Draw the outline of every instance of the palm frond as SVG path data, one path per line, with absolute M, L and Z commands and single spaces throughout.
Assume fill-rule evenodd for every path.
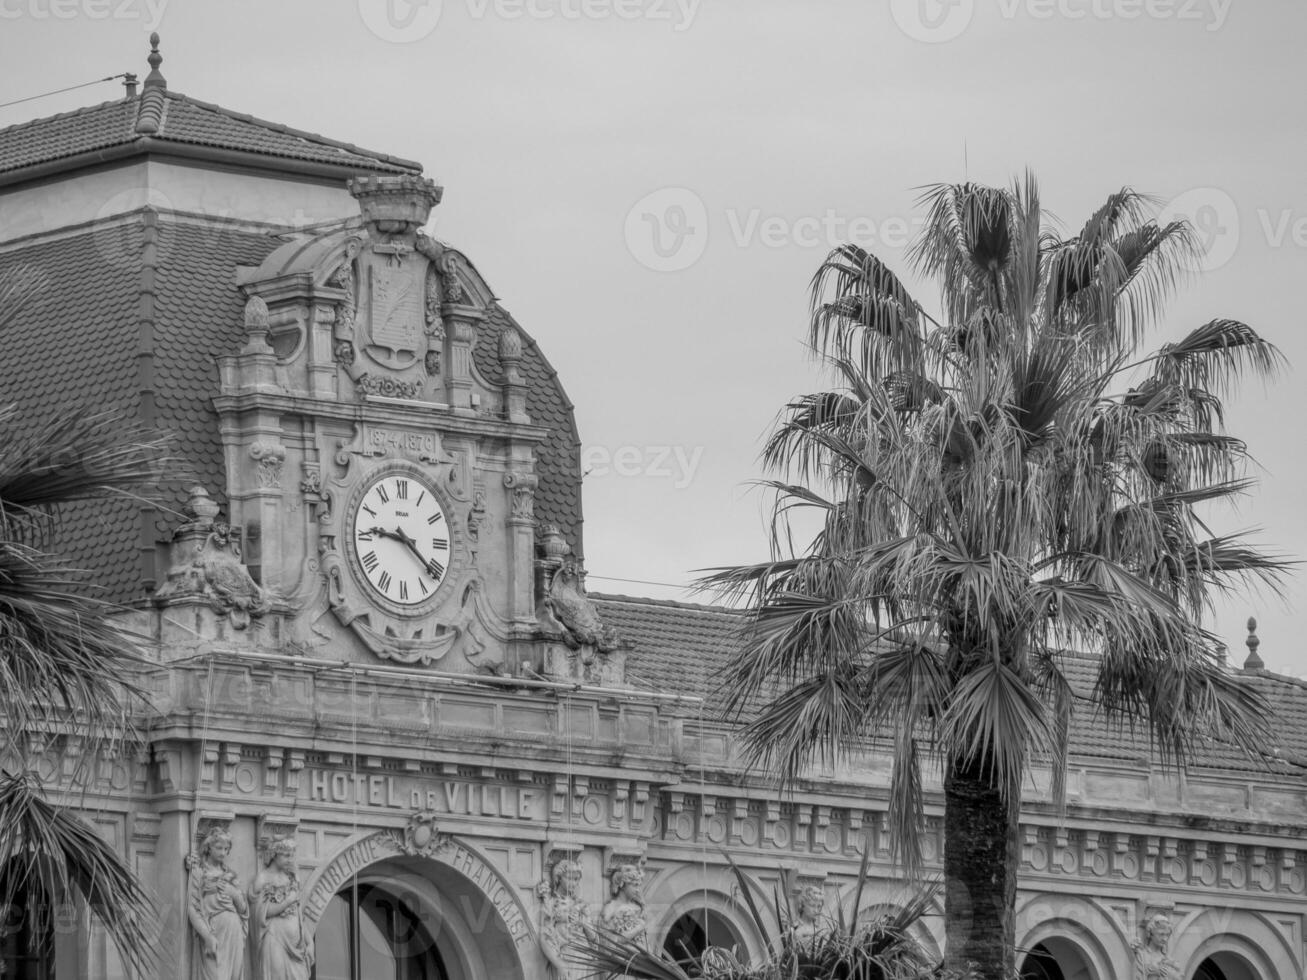
M 40 936 L 52 927 L 51 912 L 65 901 L 69 887 L 83 900 L 103 925 L 131 973 L 144 976 L 153 966 L 158 938 L 153 932 L 160 920 L 156 908 L 131 869 L 104 839 L 73 813 L 45 801 L 34 773 L 0 774 L 0 862 L 3 902 L 8 909 L 25 896 L 24 911 L 32 917 L 32 934 Z
M 118 608 L 77 591 L 82 578 L 49 556 L 20 544 L 0 540 L 0 712 L 5 718 L 4 739 L 22 753 L 30 735 L 71 728 L 88 738 L 87 759 L 96 752 L 100 743 L 129 736 L 131 714 L 144 704 L 144 692 L 135 680 L 144 661 L 137 651 L 143 638 L 133 636 L 112 617 Z

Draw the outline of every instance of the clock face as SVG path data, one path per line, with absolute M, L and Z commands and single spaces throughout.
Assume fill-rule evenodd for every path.
M 354 511 L 352 533 L 359 570 L 375 592 L 391 602 L 406 606 L 419 604 L 431 596 L 447 575 L 451 552 L 451 538 L 447 517 L 430 485 L 408 472 L 383 475 L 366 486 Z

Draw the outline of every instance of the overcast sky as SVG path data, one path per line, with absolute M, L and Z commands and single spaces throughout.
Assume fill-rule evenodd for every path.
M 1210 246 L 1202 276 L 1174 302 L 1158 343 L 1219 315 L 1245 320 L 1282 348 L 1292 367 L 1273 387 L 1249 386 L 1229 417 L 1263 466 L 1262 485 L 1227 526 L 1262 526 L 1264 541 L 1294 556 L 1306 556 L 1307 396 L 1299 383 L 1307 363 L 1307 331 L 1293 293 L 1307 279 L 1307 145 L 1302 64 L 1307 8 L 1301 0 L 554 0 L 345 0 L 256 3 L 251 0 L 0 0 L 0 103 L 125 71 L 145 76 L 149 30 L 159 30 L 169 88 L 242 112 L 420 161 L 446 187 L 434 233 L 465 251 L 557 368 L 576 409 L 590 473 L 585 482 L 586 545 L 591 589 L 675 598 L 677 589 L 608 579 L 684 584 L 696 569 L 765 557 L 764 500 L 747 485 L 758 476 L 759 441 L 788 397 L 819 385 L 803 346 L 807 282 L 828 248 L 855 238 L 901 270 L 921 184 L 968 179 L 1001 184 L 1028 167 L 1040 177 L 1045 203 L 1074 230 L 1111 190 L 1131 184 L 1194 220 Z M 1215 625 L 1242 661 L 1245 617 L 1260 618 L 1261 653 L 1270 668 L 1307 677 L 1307 646 L 1299 642 L 1305 577 L 1296 575 L 1286 600 L 1242 595 L 1220 609 Z M 117 97 L 115 82 L 0 109 L 0 126 Z

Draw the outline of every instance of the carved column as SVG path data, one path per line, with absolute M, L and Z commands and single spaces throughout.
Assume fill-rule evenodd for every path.
M 447 377 L 450 405 L 457 414 L 474 415 L 475 411 L 472 402 L 473 389 L 471 352 L 476 336 L 476 327 L 485 317 L 484 311 L 471 306 L 456 304 L 446 304 L 442 309 L 443 320 L 449 325 L 448 340 L 450 352 Z
M 503 388 L 505 411 L 508 421 L 516 423 L 529 423 L 530 419 L 526 412 L 526 382 L 520 371 L 520 364 L 523 355 L 522 338 L 516 329 L 509 327 L 501 334 L 499 344 L 499 359 L 504 372 Z
M 509 616 L 515 620 L 530 619 L 534 610 L 534 587 L 532 571 L 533 566 L 535 522 L 534 513 L 534 495 L 539 480 L 533 473 L 513 470 L 504 474 L 503 481 L 509 500 L 508 536 L 509 566 L 511 571 Z

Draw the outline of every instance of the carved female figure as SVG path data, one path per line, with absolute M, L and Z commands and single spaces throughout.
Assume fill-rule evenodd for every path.
M 1180 980 L 1179 965 L 1168 957 L 1168 944 L 1173 929 L 1169 916 L 1162 912 L 1157 912 L 1145 918 L 1144 925 L 1146 941 L 1142 943 L 1136 942 L 1134 946 L 1135 953 L 1134 980 Z
M 564 955 L 567 944 L 582 933 L 591 930 L 592 911 L 578 896 L 581 873 L 580 867 L 572 860 L 561 860 L 553 868 L 547 894 L 542 901 L 540 942 L 542 950 L 556 980 L 568 980 L 571 972 Z
M 251 890 L 252 910 L 257 933 L 256 959 L 260 980 L 308 980 L 312 959 L 311 949 L 303 930 L 300 908 L 299 884 L 295 866 L 295 845 L 292 840 L 283 838 L 272 843 L 264 868 L 257 876 Z
M 225 864 L 233 843 L 230 835 L 221 828 L 214 828 L 203 838 L 197 859 L 190 866 L 188 889 L 188 918 L 199 940 L 195 974 L 201 980 L 243 980 L 245 973 L 245 953 L 248 924 L 248 903 L 238 884 L 237 875 Z
M 639 865 L 625 864 L 617 867 L 611 873 L 610 901 L 605 904 L 601 912 L 600 925 L 604 930 L 642 945 L 646 943 L 647 923 L 645 919 L 644 901 L 641 892 L 644 874 Z

